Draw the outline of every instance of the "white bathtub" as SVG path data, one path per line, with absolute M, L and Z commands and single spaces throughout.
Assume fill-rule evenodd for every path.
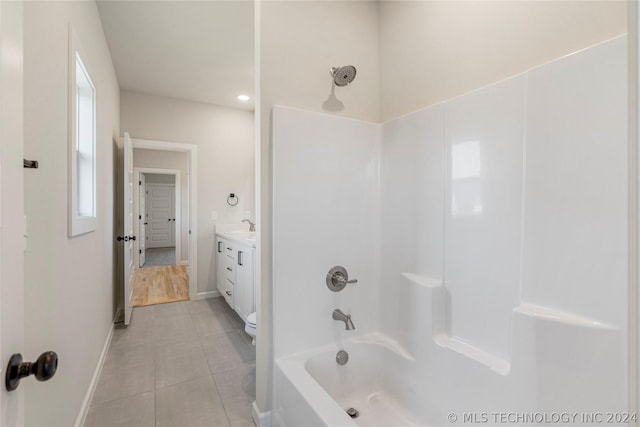
M 340 347 L 333 345 L 276 360 L 275 384 L 280 401 L 276 403 L 275 424 L 288 427 L 311 426 L 398 426 L 433 426 L 438 424 L 429 421 L 425 415 L 425 402 L 415 401 L 418 394 L 409 380 L 415 366 L 414 359 L 395 342 L 383 335 L 374 333 L 353 340 Z M 336 364 L 336 354 L 341 348 L 348 352 L 350 361 L 345 365 Z M 358 410 L 359 416 L 353 419 L 344 412 L 350 407 Z

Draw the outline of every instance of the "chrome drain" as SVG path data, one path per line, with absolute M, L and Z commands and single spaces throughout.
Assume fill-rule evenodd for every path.
M 344 365 L 348 362 L 349 358 L 349 356 L 347 352 L 343 350 L 339 350 L 336 356 L 336 362 L 340 365 Z
M 350 408 L 346 410 L 346 413 L 353 419 L 357 418 L 359 416 L 359 412 L 354 408 Z

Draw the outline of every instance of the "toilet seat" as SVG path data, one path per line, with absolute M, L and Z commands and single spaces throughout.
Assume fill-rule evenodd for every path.
M 254 312 L 247 316 L 247 318 L 245 324 L 245 332 L 252 337 L 253 337 L 252 344 L 256 345 L 255 344 L 256 328 L 256 312 Z
M 247 324 L 255 327 L 256 326 L 256 322 L 257 314 L 255 311 L 247 316 L 246 323 Z

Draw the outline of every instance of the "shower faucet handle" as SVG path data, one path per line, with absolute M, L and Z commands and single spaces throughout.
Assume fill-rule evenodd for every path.
M 334 292 L 338 292 L 342 290 L 348 284 L 358 283 L 358 280 L 356 279 L 349 280 L 347 271 L 344 267 L 340 266 L 335 266 L 327 272 L 326 281 L 327 287 Z

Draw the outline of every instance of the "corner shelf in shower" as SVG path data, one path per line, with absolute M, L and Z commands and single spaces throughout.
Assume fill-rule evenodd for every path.
M 423 288 L 427 288 L 431 296 L 432 308 L 432 337 L 435 343 L 444 348 L 446 348 L 486 366 L 501 375 L 508 375 L 511 366 L 509 361 L 499 357 L 450 335 L 447 329 L 447 300 L 448 296 L 442 280 L 411 273 L 401 273 L 410 282 Z
M 511 361 L 500 357 L 451 335 L 448 329 L 448 311 L 449 304 L 447 291 L 442 280 L 411 273 L 402 273 L 403 277 L 410 283 L 426 291 L 431 303 L 431 332 L 434 342 L 441 347 L 446 348 L 488 367 L 495 372 L 505 376 L 509 374 L 511 367 Z M 512 318 L 519 316 L 536 322 L 551 323 L 573 327 L 604 331 L 616 332 L 618 328 L 595 319 L 559 309 L 534 304 L 526 302 L 522 302 L 512 310 Z

